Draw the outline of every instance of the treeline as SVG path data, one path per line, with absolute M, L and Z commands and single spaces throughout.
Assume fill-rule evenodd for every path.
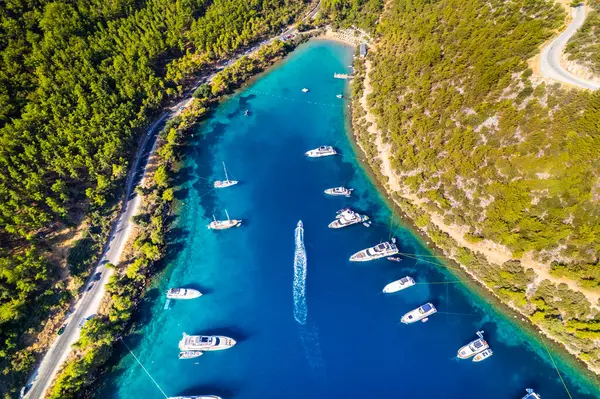
M 569 41 L 565 49 L 567 55 L 569 60 L 575 60 L 579 62 L 590 69 L 596 76 L 600 76 L 600 0 L 588 0 L 585 2 L 588 9 L 588 13 L 585 21 L 583 25 Z M 583 2 L 574 1 L 572 5 L 579 4 L 583 4 Z
M 383 9 L 384 0 L 322 0 L 318 17 L 322 22 L 331 22 L 335 28 L 346 28 L 351 26 L 355 26 L 370 31 L 375 31 L 379 18 Z
M 242 58 L 217 74 L 211 83 L 205 86 L 206 90 L 198 90 L 205 95 L 196 97 L 190 107 L 168 122 L 160 134 L 157 155 L 150 160 L 152 173 L 146 176 L 147 185 L 138 189 L 143 198 L 142 206 L 140 212 L 135 218 L 137 234 L 125 261 L 118 265 L 106 286 L 108 300 L 99 315 L 87 321 L 81 331 L 81 337 L 74 345 L 79 353 L 70 357 L 58 376 L 49 396 L 52 399 L 65 399 L 78 397 L 90 387 L 113 352 L 112 346 L 128 331 L 130 321 L 153 272 L 166 252 L 167 226 L 166 218 L 171 211 L 171 205 L 175 197 L 173 179 L 181 160 L 183 147 L 186 139 L 185 133 L 192 128 L 196 121 L 206 115 L 209 110 L 217 105 L 222 96 L 229 94 L 245 81 L 282 57 L 295 47 L 293 43 L 284 43 L 277 40 L 264 46 L 254 55 Z M 222 84 L 226 81 L 231 81 L 226 87 Z
M 29 342 L 42 325 L 25 321 L 28 314 L 48 312 L 59 300 L 68 301 L 63 287 L 53 285 L 59 274 L 48 240 L 59 228 L 81 222 L 81 214 L 91 218 L 89 231 L 97 233 L 98 225 L 106 224 L 108 211 L 113 210 L 128 170 L 128 164 L 141 130 L 163 105 L 182 90 L 182 79 L 200 71 L 203 66 L 283 28 L 307 4 L 302 0 L 269 0 L 248 2 L 240 0 L 208 2 L 201 0 L 124 0 L 109 2 L 97 0 L 52 1 L 40 0 L 13 0 L 0 7 L 0 345 L 1 386 L 26 372 L 34 360 L 30 352 L 19 350 L 26 337 Z M 100 235 L 92 246 L 88 237 L 79 254 L 89 259 L 102 243 Z M 79 259 L 69 272 L 85 276 L 88 272 L 86 259 Z M 182 59 L 204 60 L 181 70 Z M 203 36 L 203 32 L 211 32 L 210 37 Z
M 600 359 L 598 303 L 591 304 L 582 293 L 547 281 L 537 282 L 532 270 L 525 270 L 518 260 L 499 266 L 488 264 L 483 256 L 468 251 L 431 223 L 430 214 L 442 215 L 446 224 L 467 227 L 465 239 L 472 242 L 487 240 L 507 247 L 516 260 L 527 254 L 552 266 L 555 273 L 568 274 L 587 287 L 599 288 L 598 261 L 600 253 L 599 153 L 600 93 L 563 89 L 557 85 L 548 86 L 533 77 L 527 63 L 539 50 L 540 45 L 562 26 L 566 14 L 560 5 L 542 0 L 530 0 L 525 2 L 440 0 L 392 0 L 377 29 L 381 36 L 369 58 L 373 67 L 370 77 L 374 92 L 367 98 L 386 142 L 392 145 L 391 163 L 404 187 L 424 202 L 418 209 L 405 201 L 403 207 L 436 244 L 455 257 L 504 300 L 530 316 L 530 320 L 579 353 L 581 359 L 597 364 Z M 358 124 L 358 134 L 370 154 L 374 151 L 374 138 L 368 135 L 364 124 Z M 358 81 L 363 70 L 362 66 L 357 69 Z

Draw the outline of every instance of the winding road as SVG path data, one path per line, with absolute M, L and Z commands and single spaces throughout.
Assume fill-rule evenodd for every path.
M 585 89 L 596 90 L 600 88 L 600 83 L 580 78 L 570 73 L 561 65 L 560 60 L 563 52 L 569 40 L 583 24 L 585 22 L 586 12 L 585 5 L 581 4 L 572 8 L 572 20 L 568 27 L 547 46 L 542 51 L 540 61 L 540 72 L 542 76 L 560 82 L 576 86 Z
M 106 263 L 118 264 L 125 245 L 130 236 L 133 225 L 132 218 L 137 214 L 141 200 L 134 189 L 144 181 L 149 159 L 155 150 L 157 142 L 157 134 L 164 125 L 166 121 L 177 115 L 192 103 L 192 93 L 203 81 L 211 81 L 216 73 L 214 73 L 207 78 L 200 78 L 197 84 L 185 94 L 183 99 L 160 116 L 153 124 L 149 126 L 136 155 L 134 163 L 127 181 L 125 202 L 121 214 L 110 235 L 100 260 L 91 277 L 87 282 L 84 294 L 76 304 L 74 310 L 68 318 L 65 330 L 52 344 L 39 365 L 30 377 L 27 383 L 28 390 L 24 397 L 30 399 L 42 399 L 51 385 L 61 366 L 68 356 L 71 350 L 71 345 L 79 339 L 80 333 L 80 323 L 84 323 L 86 319 L 93 317 L 99 308 L 105 293 L 105 286 L 114 270 L 105 267 Z M 278 35 L 257 44 L 245 52 L 232 57 L 224 66 L 228 66 L 240 58 L 251 54 L 258 50 L 262 45 L 269 43 L 276 39 L 285 40 L 286 36 L 298 34 L 295 25 L 290 25 Z M 319 9 L 320 1 L 302 20 L 309 18 L 314 19 Z

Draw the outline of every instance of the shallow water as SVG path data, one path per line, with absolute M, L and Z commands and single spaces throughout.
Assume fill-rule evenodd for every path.
M 171 235 L 171 261 L 149 293 L 138 317 L 139 333 L 124 339 L 168 396 L 218 394 L 225 399 L 292 398 L 522 398 L 527 387 L 534 388 L 545 399 L 569 397 L 542 346 L 464 285 L 440 283 L 456 280 L 407 229 L 389 221 L 391 212 L 357 162 L 345 130 L 346 101 L 335 97 L 346 89 L 345 81 L 331 78 L 334 72 L 346 72 L 353 56 L 348 48 L 332 42 L 313 41 L 295 51 L 288 59 L 219 107 L 214 116 L 199 126 L 188 149 L 177 195 L 183 202 Z M 123 349 L 113 372 L 105 380 L 97 397 L 160 399 L 163 395 L 130 355 Z M 232 349 L 207 354 L 193 360 L 179 361 L 177 344 L 182 333 L 231 335 L 239 343 Z M 417 254 L 418 261 L 407 257 L 398 263 L 381 260 L 356 265 L 348 261 L 350 254 L 389 238 L 395 233 L 402 253 Z M 475 332 L 482 329 L 495 354 L 480 364 L 455 359 L 457 348 L 476 338 Z M 360 224 L 336 231 L 326 228 L 337 210 L 347 206 L 368 214 L 375 221 L 369 229 Z M 599 398 L 600 392 L 554 355 L 573 398 Z M 163 291 L 176 285 L 200 289 L 205 295 L 197 300 L 174 302 L 166 311 Z M 426 323 L 399 324 L 402 314 L 430 300 L 440 311 Z M 212 214 L 224 219 L 225 208 L 232 217 L 245 220 L 240 228 L 216 232 L 205 229 Z M 385 296 L 379 292 L 389 282 L 410 274 L 419 284 L 397 294 Z M 341 152 L 340 156 L 308 160 L 302 153 L 323 144 L 333 145 Z M 226 162 L 230 177 L 241 181 L 236 187 L 214 191 L 211 181 L 223 178 L 221 160 Z M 343 184 L 355 189 L 352 199 L 326 197 L 322 190 Z M 298 262 L 295 230 L 298 220 L 303 220 L 306 262 Z

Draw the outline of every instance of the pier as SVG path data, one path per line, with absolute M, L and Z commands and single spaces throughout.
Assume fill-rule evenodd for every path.
M 354 78 L 354 75 L 341 73 L 334 73 L 334 78 L 343 79 L 350 79 Z

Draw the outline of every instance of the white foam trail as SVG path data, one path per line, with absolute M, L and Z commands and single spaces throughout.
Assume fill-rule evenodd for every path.
M 299 221 L 295 230 L 295 245 L 294 268 L 293 294 L 294 300 L 294 317 L 297 322 L 302 325 L 306 325 L 307 314 L 307 310 L 305 292 L 306 285 L 307 265 L 306 253 L 304 243 L 304 231 L 302 221 Z

